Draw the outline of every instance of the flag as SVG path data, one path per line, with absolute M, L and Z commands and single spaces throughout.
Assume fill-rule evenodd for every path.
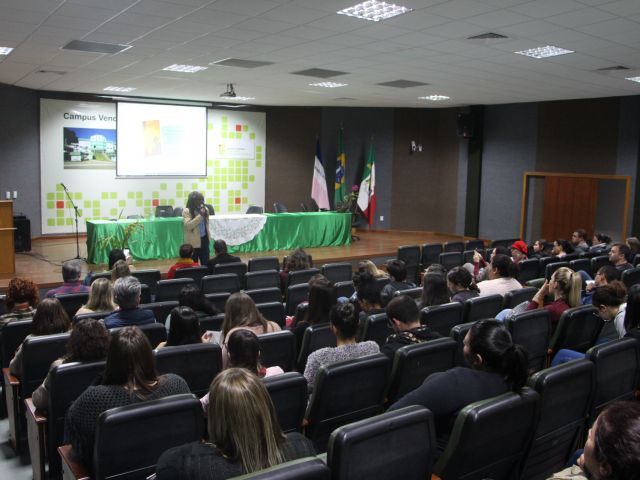
M 316 203 L 320 209 L 330 210 L 325 171 L 321 158 L 320 144 L 318 139 L 315 158 L 311 192 L 311 197 Z
M 344 202 L 344 198 L 346 194 L 345 177 L 346 159 L 344 151 L 343 138 L 343 129 L 341 128 L 339 132 L 339 141 L 337 159 L 335 183 L 334 203 L 336 207 Z
M 360 185 L 357 203 L 359 208 L 361 209 L 368 220 L 368 224 L 372 225 L 374 221 L 376 205 L 375 190 L 375 156 L 373 140 L 372 141 L 369 150 L 367 160 Z

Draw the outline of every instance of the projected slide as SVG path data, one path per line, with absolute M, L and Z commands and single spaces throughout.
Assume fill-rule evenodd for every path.
M 131 103 L 119 102 L 117 106 L 117 176 L 190 176 L 203 177 L 207 175 L 206 146 L 207 112 L 205 107 Z

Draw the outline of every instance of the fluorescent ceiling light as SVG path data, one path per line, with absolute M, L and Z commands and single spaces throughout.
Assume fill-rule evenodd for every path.
M 627 77 L 626 79 L 631 81 L 640 83 L 640 76 L 635 76 L 637 77 Z
M 133 87 L 125 87 L 113 86 L 109 86 L 102 89 L 105 91 L 117 92 L 121 92 L 125 93 L 133 91 L 137 89 Z
M 446 100 L 450 99 L 450 96 L 440 95 L 435 94 L 433 95 L 418 97 L 418 99 L 424 100 L 437 101 Z
M 205 70 L 209 67 L 194 65 L 188 65 L 174 64 L 164 68 L 162 70 L 169 71 L 187 73 L 195 73 L 202 70 Z
M 236 96 L 234 97 L 228 97 L 227 100 L 240 101 L 244 101 L 255 100 L 255 97 Z
M 518 51 L 514 52 L 514 53 L 538 59 L 556 56 L 568 54 L 576 52 L 558 47 L 547 45 L 548 46 L 539 47 L 526 50 Z
M 331 82 L 318 82 L 316 83 L 312 83 L 308 85 L 311 86 L 318 87 L 331 88 L 336 88 L 341 87 L 349 85 L 345 83 Z
M 0 47 L 0 55 L 6 55 L 10 54 L 13 50 L 13 48 L 11 47 Z
M 370 0 L 344 9 L 337 12 L 338 14 L 345 15 L 372 21 L 378 21 L 387 19 L 412 11 L 412 9 L 402 6 L 374 0 Z

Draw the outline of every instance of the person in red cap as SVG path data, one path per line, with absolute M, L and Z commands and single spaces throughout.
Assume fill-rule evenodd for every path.
M 522 261 L 528 259 L 528 248 L 525 242 L 520 239 L 512 244 L 511 249 L 511 256 L 514 263 L 517 264 Z

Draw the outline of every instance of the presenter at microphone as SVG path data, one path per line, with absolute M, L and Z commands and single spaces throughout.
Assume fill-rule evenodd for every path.
M 209 225 L 209 213 L 204 201 L 203 195 L 199 191 L 194 191 L 189 194 L 186 206 L 183 211 L 184 242 L 190 244 L 194 247 L 193 256 L 193 260 L 198 262 L 205 267 L 209 258 L 209 247 L 211 235 Z

